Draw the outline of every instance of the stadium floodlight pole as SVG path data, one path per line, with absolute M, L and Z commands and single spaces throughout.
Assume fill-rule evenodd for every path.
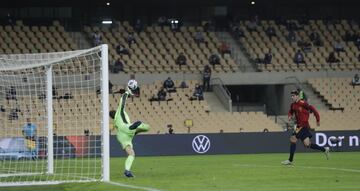
M 53 162 L 54 157 L 53 152 L 53 102 L 52 97 L 53 99 L 52 90 L 52 67 L 50 64 L 46 69 L 46 78 L 47 78 L 46 82 L 46 87 L 47 113 L 47 128 L 48 132 L 47 141 L 47 173 L 49 174 L 53 174 L 54 172 L 54 167 Z
M 103 166 L 102 171 L 103 169 L 103 174 L 102 181 L 110 181 L 109 154 L 109 146 L 110 148 L 109 139 L 109 89 L 108 84 L 109 86 L 108 67 L 108 46 L 107 44 L 103 44 L 102 46 L 101 44 L 101 55 L 102 65 L 101 78 L 102 108 L 103 113 L 102 114 L 102 139 L 103 137 L 102 146 L 102 154 Z

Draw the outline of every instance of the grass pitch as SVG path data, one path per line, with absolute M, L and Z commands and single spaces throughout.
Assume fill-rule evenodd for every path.
M 78 183 L 44 186 L 0 187 L 0 191 L 43 191 L 47 190 L 60 191 L 81 191 L 118 190 L 131 191 L 129 190 L 194 191 L 201 190 L 208 191 L 233 191 L 246 190 L 257 191 L 306 190 L 333 191 L 346 190 L 360 190 L 360 152 L 336 152 L 338 153 L 331 153 L 331 159 L 327 161 L 322 153 L 295 153 L 295 164 L 292 166 L 281 166 L 280 162 L 288 158 L 288 154 L 258 154 L 224 155 L 184 156 L 168 157 L 137 157 L 134 162 L 132 170 L 136 177 L 133 179 L 127 179 L 123 177 L 123 167 L 125 158 L 111 158 L 111 181 L 116 182 L 113 184 L 96 182 L 90 183 Z

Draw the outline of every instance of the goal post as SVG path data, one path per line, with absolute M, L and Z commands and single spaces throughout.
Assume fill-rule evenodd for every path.
M 108 75 L 108 46 L 103 44 L 101 53 L 102 61 L 102 68 L 101 72 L 102 80 L 101 86 L 102 96 L 102 106 L 103 110 L 102 115 L 102 139 L 103 137 L 102 144 L 102 159 L 103 169 L 102 167 L 103 173 L 102 180 L 105 181 L 110 181 L 110 161 L 109 157 L 110 155 L 109 128 L 109 85 L 108 80 L 109 82 Z
M 109 109 L 108 48 L 106 44 L 89 49 L 64 52 L 31 54 L 0 55 L 0 180 L 0 186 L 17 186 L 23 184 L 52 184 L 66 182 L 110 181 L 109 158 Z

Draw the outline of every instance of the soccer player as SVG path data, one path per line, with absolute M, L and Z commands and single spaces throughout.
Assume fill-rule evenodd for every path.
M 34 161 L 37 157 L 37 126 L 31 122 L 30 118 L 27 118 L 27 122 L 23 127 L 23 128 L 22 132 L 25 138 L 25 143 L 27 147 L 30 151 L 32 155 L 32 159 L 34 159 Z
M 318 112 L 313 106 L 308 104 L 305 100 L 300 99 L 299 92 L 298 90 L 292 90 L 291 93 L 291 97 L 293 101 L 291 105 L 288 114 L 288 118 L 290 122 L 295 115 L 296 122 L 296 126 L 292 135 L 290 138 L 290 154 L 289 159 L 282 162 L 283 165 L 290 165 L 293 163 L 293 159 L 296 148 L 296 143 L 299 138 L 303 143 L 306 148 L 310 148 L 315 150 L 319 150 L 325 153 L 326 158 L 329 159 L 329 147 L 321 147 L 316 144 L 310 142 L 310 138 L 311 140 L 312 135 L 310 131 L 309 118 L 309 114 L 310 112 L 314 113 L 318 127 L 320 124 L 320 117 Z
M 130 122 L 130 119 L 125 110 L 126 101 L 129 96 L 134 96 L 138 97 L 140 92 L 136 80 L 129 80 L 127 90 L 123 90 L 119 105 L 117 111 L 110 111 L 110 117 L 114 119 L 114 126 L 117 130 L 117 140 L 121 143 L 122 147 L 126 152 L 128 156 L 125 162 L 125 170 L 124 175 L 129 178 L 134 177 L 130 170 L 135 157 L 135 154 L 132 142 L 133 137 L 137 134 L 141 132 L 145 132 L 149 130 L 150 126 L 147 124 L 140 121 L 137 121 L 133 123 Z

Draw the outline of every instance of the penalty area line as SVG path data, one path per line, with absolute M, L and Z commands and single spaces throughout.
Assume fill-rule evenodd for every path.
M 110 182 L 105 182 L 107 183 L 121 187 L 131 188 L 140 190 L 153 191 L 161 191 L 161 190 L 154 188 L 139 186 L 138 186 L 127 184 L 122 183 L 118 182 L 108 181 Z

